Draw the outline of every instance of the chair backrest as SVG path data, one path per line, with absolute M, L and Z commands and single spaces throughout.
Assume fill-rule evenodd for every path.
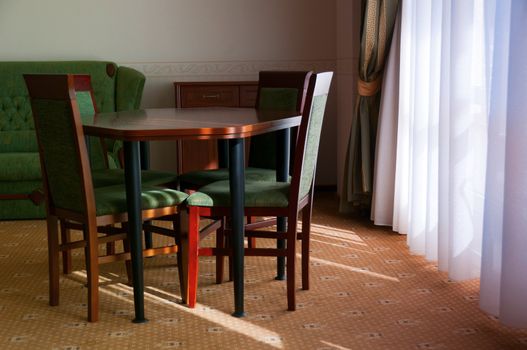
M 74 83 L 77 102 L 79 108 L 81 119 L 83 123 L 87 120 L 89 120 L 98 112 L 94 93 L 91 82 L 91 76 L 84 74 L 74 74 Z M 94 170 L 106 169 L 109 167 L 108 160 L 108 156 L 104 139 L 103 138 L 87 136 L 87 143 L 91 169 Z
M 259 80 L 257 96 L 257 108 L 263 110 L 298 111 L 302 111 L 305 101 L 311 71 L 263 71 L 259 73 Z M 276 133 L 265 133 L 251 138 L 249 158 L 248 166 L 269 169 L 276 169 Z M 294 147 L 296 140 L 296 133 L 292 131 L 291 144 L 291 154 L 294 154 Z
M 290 193 L 291 199 L 291 203 L 296 203 L 310 193 L 313 185 L 316 167 L 320 139 L 325 109 L 333 72 L 322 72 L 324 73 L 313 74 L 310 81 L 302 116 L 297 142 L 292 183 Z
M 87 214 L 94 209 L 94 196 L 91 175 L 79 108 L 75 88 L 74 75 L 61 75 L 24 75 L 31 102 L 40 156 L 44 188 L 48 211 L 48 215 L 54 213 L 55 209 L 62 209 L 81 214 Z

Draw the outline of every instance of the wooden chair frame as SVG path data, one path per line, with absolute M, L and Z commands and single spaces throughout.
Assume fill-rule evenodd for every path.
M 311 76 L 302 115 L 302 121 L 299 129 L 292 181 L 289 194 L 289 207 L 245 207 L 245 216 L 276 216 L 289 218 L 286 231 L 262 231 L 247 229 L 245 235 L 250 238 L 257 237 L 261 238 L 284 239 L 288 242 L 285 249 L 271 248 L 261 248 L 249 247 L 244 250 L 246 256 L 266 256 L 287 257 L 287 288 L 288 310 L 295 310 L 296 306 L 295 299 L 295 277 L 296 239 L 301 240 L 302 262 L 302 289 L 309 290 L 309 252 L 310 230 L 315 172 L 308 193 L 300 199 L 300 184 L 305 155 L 312 102 L 314 97 L 320 95 L 328 93 L 333 73 L 328 72 Z M 199 225 L 201 217 L 210 217 L 217 218 L 230 216 L 231 211 L 230 207 L 202 207 L 189 205 L 188 252 L 188 275 L 186 283 L 185 299 L 190 307 L 194 307 L 196 302 L 198 267 L 198 256 L 227 255 L 232 255 L 231 250 L 223 247 L 209 248 L 199 248 L 200 237 Z M 298 224 L 297 220 L 299 212 L 302 212 L 302 223 L 301 232 L 297 232 Z
M 98 244 L 127 239 L 124 229 L 108 229 L 107 226 L 119 223 L 127 223 L 127 212 L 100 216 L 96 216 L 95 198 L 89 162 L 79 110 L 76 99 L 75 88 L 75 76 L 70 75 L 24 75 L 32 103 L 34 119 L 37 131 L 40 120 L 39 111 L 34 107 L 34 99 L 61 100 L 69 101 L 74 121 L 74 128 L 73 133 L 76 140 L 76 148 L 78 163 L 73 165 L 77 167 L 81 176 L 82 189 L 85 212 L 81 213 L 64 208 L 55 207 L 50 191 L 40 135 L 37 133 L 43 180 L 43 186 L 46 203 L 48 243 L 50 305 L 54 306 L 59 304 L 59 252 L 71 249 L 84 247 L 86 263 L 88 292 L 88 321 L 93 322 L 98 320 L 99 314 L 98 310 L 99 298 L 98 293 L 99 263 L 130 259 L 130 254 L 126 252 L 102 256 L 98 256 Z M 70 223 L 84 232 L 84 239 L 76 242 L 59 242 L 59 221 Z M 162 208 L 151 209 L 142 211 L 143 220 L 150 220 L 155 218 L 177 214 L 179 209 L 176 205 Z M 177 244 L 167 247 L 148 249 L 144 250 L 144 256 L 175 253 L 179 251 Z M 109 235 L 104 237 L 97 235 L 101 231 Z M 182 264 L 178 263 L 181 279 L 182 273 Z

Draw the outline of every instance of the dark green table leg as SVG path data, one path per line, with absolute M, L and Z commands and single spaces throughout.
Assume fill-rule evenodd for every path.
M 125 180 L 127 201 L 129 237 L 131 249 L 131 257 L 133 285 L 135 314 L 134 323 L 143 323 L 147 321 L 144 315 L 144 283 L 143 268 L 142 231 L 141 202 L 141 180 L 139 142 L 134 142 L 124 141 L 125 173 Z
M 234 297 L 235 310 L 232 316 L 241 317 L 245 316 L 244 307 L 244 204 L 245 181 L 244 168 L 244 139 L 233 139 L 229 141 L 229 180 L 231 196 L 231 215 L 232 235 L 233 263 Z
M 219 168 L 228 168 L 229 166 L 229 153 L 228 140 L 218 140 L 217 144 L 218 150 L 218 164 Z
M 141 141 L 140 144 L 140 158 L 141 170 L 149 170 L 150 160 L 149 142 L 145 141 Z M 145 238 L 145 246 L 148 250 L 149 249 L 153 248 L 153 243 L 152 232 L 146 230 L 144 234 Z M 147 225 L 150 222 L 146 222 Z
M 277 131 L 276 166 L 276 180 L 282 182 L 287 182 L 289 175 L 290 153 L 290 129 L 285 129 L 283 130 Z M 276 280 L 285 280 L 285 257 L 277 257 L 277 273 Z M 277 217 L 277 229 L 284 232 L 287 228 L 287 217 Z M 277 249 L 286 249 L 286 242 L 283 238 L 277 241 Z

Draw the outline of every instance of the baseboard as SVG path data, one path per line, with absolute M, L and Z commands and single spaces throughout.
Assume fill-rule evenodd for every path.
M 336 192 L 337 190 L 337 186 L 335 185 L 315 185 L 314 187 L 314 191 L 317 192 Z

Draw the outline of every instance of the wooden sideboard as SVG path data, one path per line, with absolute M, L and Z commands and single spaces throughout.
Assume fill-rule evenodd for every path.
M 250 81 L 235 81 L 231 82 L 174 82 L 176 108 L 213 107 L 254 107 L 256 103 L 257 90 L 258 82 Z M 181 173 L 197 170 L 218 168 L 218 161 L 217 142 L 213 140 L 186 140 L 178 142 L 178 172 Z

